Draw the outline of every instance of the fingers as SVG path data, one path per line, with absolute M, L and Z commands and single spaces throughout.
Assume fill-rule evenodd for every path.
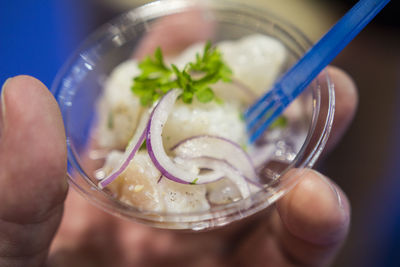
M 350 210 L 347 198 L 341 190 L 331 181 L 316 172 L 311 170 L 307 170 L 299 184 L 290 192 L 277 203 L 277 209 L 279 216 L 275 218 L 274 225 L 278 234 L 277 239 L 284 256 L 289 262 L 305 266 L 324 266 L 330 262 L 344 240 L 348 232 L 350 217 Z
M 327 71 L 334 85 L 335 91 L 335 112 L 331 135 L 327 145 L 328 150 L 333 148 L 338 142 L 341 138 L 348 127 L 350 123 L 354 117 L 357 107 L 358 101 L 358 95 L 356 86 L 354 82 L 350 76 L 342 70 L 333 66 L 327 67 Z
M 18 76 L 7 81 L 2 90 L 2 116 L 0 146 L 0 211 L 0 266 L 38 266 L 46 257 L 48 247 L 61 219 L 63 202 L 67 191 L 66 174 L 66 151 L 64 130 L 61 116 L 56 102 L 45 86 L 36 79 L 26 76 Z
M 194 9 L 186 12 L 168 16 L 154 23 L 149 29 L 149 31 L 141 41 L 133 57 L 141 58 L 146 55 L 152 54 L 157 47 L 161 47 L 165 54 L 172 54 L 180 51 L 193 43 L 205 41 L 213 37 L 215 28 L 214 23 L 207 16 L 206 11 L 199 9 Z

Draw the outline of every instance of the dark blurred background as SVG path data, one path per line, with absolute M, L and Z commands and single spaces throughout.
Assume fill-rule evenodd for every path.
M 395 0 L 391 2 L 365 30 L 335 59 L 334 64 L 344 69 L 353 77 L 359 88 L 360 101 L 358 112 L 353 123 L 341 142 L 319 167 L 321 171 L 340 185 L 349 197 L 352 204 L 352 224 L 349 237 L 333 266 L 400 266 L 400 147 L 400 38 L 399 1 Z M 33 75 L 49 86 L 63 63 L 89 33 L 102 24 L 124 11 L 147 1 L 121 0 L 16 0 L 12 1 L 0 0 L 0 84 L 8 77 L 23 74 Z M 342 15 L 357 1 L 335 0 L 243 0 L 243 2 L 267 8 L 294 23 L 315 42 Z

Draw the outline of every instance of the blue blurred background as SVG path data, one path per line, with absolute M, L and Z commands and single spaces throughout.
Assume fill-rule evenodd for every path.
M 62 1 L 44 0 L 37 1 L 33 0 L 12 0 L 14 1 L 0 0 L 0 7 L 1 12 L 0 21 L 0 57 L 1 61 L 0 68 L 0 83 L 4 82 L 6 78 L 20 74 L 28 74 L 36 77 L 42 81 L 49 87 L 53 80 L 55 75 L 66 58 L 90 29 L 90 18 L 91 12 L 88 12 L 86 2 L 75 0 Z
M 340 144 L 325 160 L 320 169 L 342 187 L 349 197 L 353 210 L 352 225 L 349 237 L 333 266 L 400 266 L 400 196 L 400 41 L 399 20 L 396 14 L 400 9 L 398 1 L 393 1 L 338 57 L 333 63 L 344 69 L 352 75 L 359 88 L 360 99 L 359 110 L 352 125 Z M 49 87 L 62 64 L 88 34 L 97 27 L 120 13 L 146 1 L 108 0 L 0 0 L 0 80 L 1 84 L 9 77 L 21 74 L 28 74 L 36 77 Z M 259 0 L 247 0 L 253 4 L 265 5 L 293 22 L 315 40 L 356 1 L 276 0 L 265 1 Z

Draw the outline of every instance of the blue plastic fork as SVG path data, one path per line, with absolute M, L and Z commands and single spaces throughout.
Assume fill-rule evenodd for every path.
M 287 71 L 275 84 L 271 90 L 258 100 L 245 112 L 245 116 L 250 143 L 254 143 L 263 133 L 267 128 L 284 110 L 312 81 L 341 51 L 382 9 L 391 0 L 361 0 L 356 4 L 306 53 L 289 71 Z

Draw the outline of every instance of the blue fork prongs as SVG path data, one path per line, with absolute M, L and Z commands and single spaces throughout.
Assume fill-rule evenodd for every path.
M 272 90 L 266 94 L 266 96 L 262 102 L 259 102 L 251 107 L 252 111 L 248 110 L 245 114 L 246 124 L 248 132 L 249 131 L 258 123 L 267 112 L 268 110 L 272 108 L 275 103 L 274 100 L 276 100 L 276 98 L 274 90 Z
M 271 94 L 274 92 L 272 90 L 267 93 L 261 98 L 256 101 L 256 102 L 252 104 L 252 106 L 248 108 L 244 114 L 244 116 L 247 121 L 251 119 L 252 121 L 252 116 L 253 118 L 255 111 L 256 113 L 258 109 L 259 110 L 261 104 L 265 103 L 269 99 L 271 98 Z
M 250 143 L 254 143 L 265 131 L 277 117 L 281 115 L 286 106 L 281 103 L 276 103 L 277 107 L 275 107 L 275 110 L 271 110 L 263 119 L 264 120 L 260 120 L 259 124 L 257 124 L 254 131 L 249 130 L 250 136 L 249 141 Z M 261 113 L 264 114 L 266 113 Z

